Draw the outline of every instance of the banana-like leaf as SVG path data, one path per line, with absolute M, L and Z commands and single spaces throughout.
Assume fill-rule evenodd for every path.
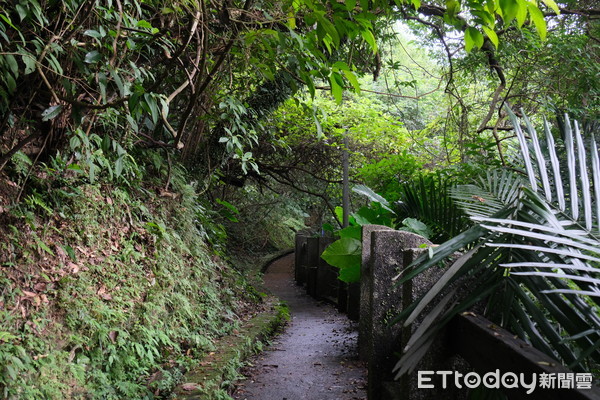
M 365 196 L 372 201 L 380 203 L 383 208 L 388 211 L 393 212 L 388 201 L 380 195 L 375 192 L 370 188 L 364 185 L 357 185 L 352 188 L 354 192 Z

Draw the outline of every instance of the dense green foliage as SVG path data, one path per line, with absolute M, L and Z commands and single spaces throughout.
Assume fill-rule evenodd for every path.
M 485 314 L 550 356 L 579 371 L 597 372 L 600 361 L 599 342 L 600 323 L 598 286 L 600 282 L 598 250 L 600 246 L 597 235 L 600 218 L 599 210 L 600 165 L 596 142 L 586 145 L 576 122 L 573 127 L 567 118 L 564 128 L 566 141 L 555 141 L 549 126 L 545 126 L 544 138 L 540 139 L 529 120 L 525 120 L 530 139 L 526 138 L 516 117 L 511 115 L 521 145 L 522 163 L 528 182 L 510 169 L 490 172 L 475 185 L 458 186 L 452 195 L 470 216 L 475 225 L 455 236 L 416 261 L 401 274 L 401 283 L 430 268 L 436 268 L 441 261 L 450 263 L 432 288 L 399 316 L 407 326 L 418 318 L 426 318 L 432 324 L 424 324 L 412 334 L 396 367 L 399 376 L 414 369 L 424 350 L 432 344 L 436 333 L 455 315 L 481 303 Z M 565 156 L 558 158 L 557 148 L 564 151 Z M 468 285 L 468 292 L 458 289 Z M 437 306 L 426 310 L 431 303 Z
M 166 394 L 190 359 L 203 354 L 217 336 L 230 332 L 255 296 L 225 259 L 232 256 L 243 266 L 249 257 L 292 246 L 294 231 L 342 228 L 339 214 L 342 155 L 349 154 L 351 181 L 359 193 L 352 193 L 353 226 L 340 232 L 348 253 L 358 254 L 357 226 L 370 222 L 420 232 L 439 242 L 457 234 L 469 223 L 450 200 L 453 186 L 469 184 L 485 170 L 513 164 L 519 153 L 503 104 L 519 107 L 538 118 L 568 111 L 581 120 L 584 138 L 598 122 L 599 11 L 593 1 L 511 0 L 465 1 L 367 0 L 197 0 L 20 0 L 0 2 L 0 284 L 5 288 L 0 295 L 0 387 L 7 398 L 149 398 Z M 358 280 L 356 256 L 341 271 L 344 280 Z
M 2 256 L 2 287 L 0 329 L 1 389 L 3 398 L 37 399 L 92 398 L 114 399 L 131 398 L 154 398 L 154 394 L 167 394 L 193 360 L 210 351 L 214 340 L 236 328 L 242 316 L 256 299 L 245 287 L 244 278 L 218 258 L 220 242 L 210 247 L 205 241 L 220 227 L 213 226 L 193 187 L 184 183 L 181 171 L 177 171 L 173 180 L 174 191 L 157 195 L 150 186 L 140 186 L 135 189 L 84 184 L 62 180 L 60 188 L 32 194 L 9 215 L 3 214 L 0 249 Z M 32 180 L 42 186 L 50 181 L 46 176 L 37 176 Z M 58 174 L 56 170 L 46 168 L 47 174 Z

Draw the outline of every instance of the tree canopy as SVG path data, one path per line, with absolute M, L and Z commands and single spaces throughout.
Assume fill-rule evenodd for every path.
M 97 2 L 20 0 L 13 6 L 5 3 L 0 6 L 1 74 L 2 147 L 0 167 L 16 152 L 30 146 L 30 153 L 51 153 L 67 144 L 80 155 L 80 168 L 93 171 L 100 164 L 113 165 L 113 173 L 122 174 L 126 151 L 147 147 L 177 150 L 186 164 L 210 173 L 232 158 L 246 171 L 257 168 L 250 148 L 258 141 L 261 118 L 295 92 L 306 88 L 313 98 L 317 89 L 328 89 L 339 104 L 345 90 L 360 92 L 359 76 L 366 72 L 379 76 L 385 55 L 382 44 L 395 39 L 388 30 L 398 19 L 419 24 L 421 35 L 438 36 L 448 56 L 447 91 L 456 85 L 456 63 L 468 61 L 493 70 L 500 82 L 488 112 L 491 116 L 511 82 L 507 80 L 504 54 L 521 56 L 508 46 L 520 46 L 511 36 L 533 47 L 537 39 L 523 34 L 533 27 L 542 41 L 547 35 L 549 18 L 554 17 L 551 26 L 582 35 L 594 34 L 592 22 L 598 12 L 591 4 L 522 0 L 456 1 L 444 2 L 398 1 L 328 1 L 298 0 L 280 2 L 266 1 L 172 1 L 110 0 Z M 102 147 L 108 162 L 94 158 L 95 150 Z M 462 48 L 473 55 L 460 56 Z

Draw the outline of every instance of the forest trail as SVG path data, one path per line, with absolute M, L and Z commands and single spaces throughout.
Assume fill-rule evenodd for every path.
M 291 313 L 291 320 L 283 333 L 274 339 L 271 345 L 263 352 L 250 360 L 251 365 L 243 370 L 248 379 L 239 383 L 233 397 L 237 400 L 361 400 L 366 399 L 366 367 L 358 360 L 357 345 L 357 326 L 340 313 L 332 306 L 315 300 L 307 295 L 303 289 L 297 286 L 293 280 L 294 255 L 292 254 L 272 262 L 264 276 L 265 286 L 274 294 L 289 305 Z

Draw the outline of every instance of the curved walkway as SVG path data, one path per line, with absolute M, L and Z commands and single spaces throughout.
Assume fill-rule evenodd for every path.
M 284 333 L 274 339 L 271 345 L 262 353 L 250 360 L 250 367 L 245 369 L 246 380 L 238 384 L 237 389 L 233 396 L 237 400 L 366 400 L 366 369 L 362 363 L 358 361 L 356 324 L 352 323 L 330 305 L 315 300 L 306 295 L 304 290 L 296 285 L 293 280 L 293 269 L 294 255 L 292 254 L 275 261 L 270 265 L 264 277 L 265 286 L 283 301 L 289 305 L 292 318 Z

